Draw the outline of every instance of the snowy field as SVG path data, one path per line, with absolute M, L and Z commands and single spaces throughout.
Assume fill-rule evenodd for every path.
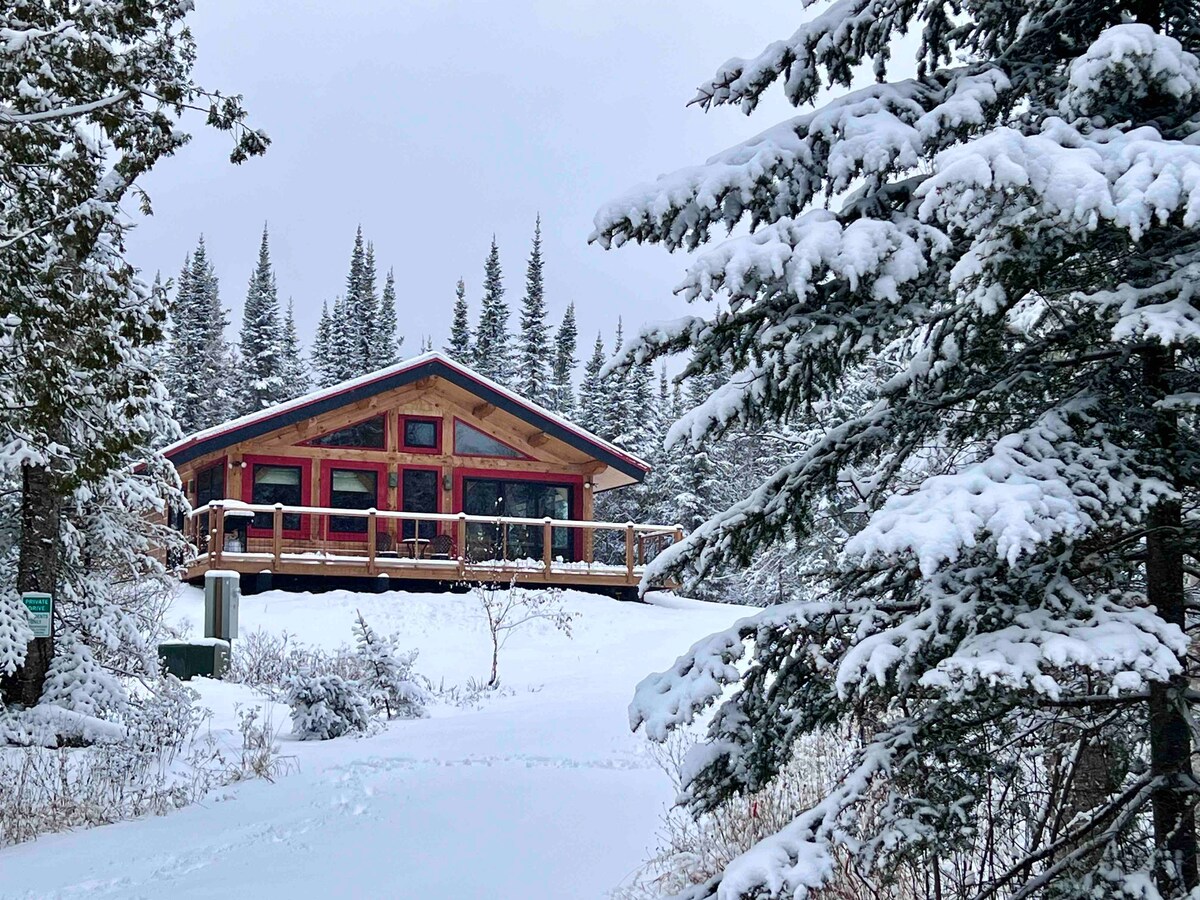
M 649 757 L 642 737 L 629 734 L 626 708 L 638 679 L 668 666 L 693 640 L 733 622 L 747 610 L 657 595 L 645 606 L 570 592 L 567 605 L 577 616 L 571 639 L 538 621 L 513 635 L 499 662 L 504 692 L 475 709 L 435 704 L 428 719 L 393 722 L 379 735 L 322 742 L 291 741 L 285 707 L 273 712 L 284 755 L 294 756 L 297 770 L 276 782 L 254 781 L 219 791 L 198 805 L 164 816 L 54 836 L 0 851 L 0 898 L 90 898 L 333 897 L 561 900 L 604 897 L 648 855 L 663 807 L 671 801 L 670 783 Z M 417 671 L 448 686 L 487 677 L 490 660 L 487 630 L 470 594 L 290 594 L 276 591 L 242 599 L 241 629 L 287 630 L 303 643 L 333 648 L 349 643 L 356 607 L 378 631 L 398 631 L 402 646 L 420 648 Z M 262 704 L 262 698 L 243 686 L 196 680 L 214 730 L 235 727 L 235 704 Z M 182 590 L 169 615 L 175 622 L 190 621 L 195 636 L 202 621 L 202 594 L 191 588 Z

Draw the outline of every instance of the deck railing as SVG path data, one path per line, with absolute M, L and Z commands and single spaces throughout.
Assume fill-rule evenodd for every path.
M 189 512 L 187 533 L 196 552 L 188 567 L 221 568 L 230 563 L 261 566 L 266 569 L 315 568 L 362 569 L 364 575 L 399 574 L 420 568 L 425 578 L 444 570 L 446 577 L 518 574 L 522 580 L 561 580 L 572 573 L 611 578 L 632 586 L 638 582 L 645 565 L 665 547 L 683 538 L 681 526 L 563 519 L 404 512 L 388 510 L 253 504 L 220 499 Z M 608 532 L 621 535 L 615 543 L 618 552 L 623 545 L 623 558 L 596 560 L 597 534 Z M 362 524 L 347 528 L 347 520 L 365 520 Z

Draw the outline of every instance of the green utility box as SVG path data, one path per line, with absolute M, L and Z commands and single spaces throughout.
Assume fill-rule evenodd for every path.
M 158 652 L 161 663 L 165 671 L 185 681 L 197 676 L 221 678 L 228 669 L 230 648 L 229 641 L 207 638 L 200 640 L 190 641 L 172 640 L 158 644 Z

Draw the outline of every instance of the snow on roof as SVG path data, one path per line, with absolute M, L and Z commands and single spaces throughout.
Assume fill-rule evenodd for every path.
M 643 475 L 651 469 L 650 465 L 636 456 L 555 413 L 548 410 L 452 359 L 435 349 L 374 372 L 333 385 L 194 433 L 164 448 L 162 454 L 173 460 L 182 454 L 189 459 L 225 446 L 218 440 L 224 436 L 237 434 L 245 429 L 282 419 L 318 404 L 324 405 L 342 395 L 347 395 L 347 403 L 357 400 L 361 391 L 377 383 L 388 384 L 381 391 L 393 387 L 388 383 L 397 377 L 426 366 L 443 367 L 478 385 L 483 391 L 458 381 L 454 382 L 485 400 L 491 399 L 486 394 L 493 393 L 508 401 L 509 411 L 519 416 L 522 410 L 530 414 L 521 418 L 539 418 L 551 425 L 551 436 L 562 438 L 552 432 L 559 429 L 601 451 L 601 455 L 610 455 L 641 471 Z M 184 454 L 187 450 L 209 443 L 213 444 L 198 453 Z M 289 421 L 281 421 L 275 428 L 284 427 Z M 255 429 L 259 434 L 275 429 Z M 334 407 L 326 407 L 312 414 L 318 414 Z M 545 424 L 535 421 L 530 424 Z

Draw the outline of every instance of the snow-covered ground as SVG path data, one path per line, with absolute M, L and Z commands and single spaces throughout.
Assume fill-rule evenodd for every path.
M 298 770 L 274 783 L 256 780 L 217 792 L 200 804 L 163 816 L 59 835 L 0 851 L 0 898 L 208 898 L 218 896 L 273 898 L 327 897 L 561 900 L 604 897 L 646 857 L 671 790 L 640 737 L 629 734 L 626 708 L 639 678 L 668 666 L 692 641 L 737 619 L 747 610 L 656 594 L 652 605 L 628 604 L 571 591 L 566 597 L 577 618 L 571 639 L 540 622 L 514 634 L 499 660 L 504 693 L 475 708 L 435 706 L 429 719 L 393 722 L 379 735 L 322 742 L 291 741 L 285 708 L 274 713 L 284 754 L 294 756 Z M 290 594 L 276 591 L 242 599 L 241 629 L 288 630 L 299 642 L 331 648 L 351 643 L 351 620 L 357 607 L 377 630 L 400 632 L 403 646 L 420 648 L 417 671 L 448 686 L 487 676 L 490 660 L 487 630 L 470 594 Z M 216 729 L 234 727 L 234 704 L 262 703 L 249 688 L 210 681 L 196 681 Z M 202 623 L 201 592 L 184 588 L 171 611 L 172 620 Z

